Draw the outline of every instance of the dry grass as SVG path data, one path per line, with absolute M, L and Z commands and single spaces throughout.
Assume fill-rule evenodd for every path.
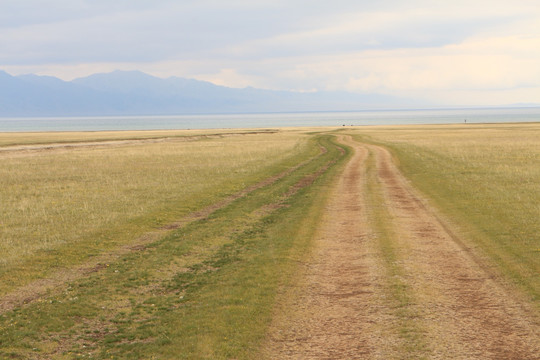
M 236 129 L 232 131 L 228 129 L 203 129 L 199 130 L 164 130 L 142 131 L 102 131 L 96 132 L 90 131 L 82 132 L 28 132 L 0 133 L 0 148 L 10 146 L 19 145 L 42 144 L 68 143 L 121 140 L 132 139 L 154 139 L 176 137 L 186 138 L 185 137 L 216 135 L 235 133 L 249 133 L 254 131 L 251 129 Z M 263 130 L 258 132 L 270 132 L 273 130 Z
M 119 243 L 127 241 L 139 232 L 168 222 L 187 212 L 205 205 L 267 175 L 265 171 L 306 149 L 306 142 L 300 134 L 287 133 L 283 134 L 264 134 L 211 138 L 188 141 L 172 138 L 158 143 L 137 143 L 91 148 L 56 149 L 45 151 L 25 151 L 0 153 L 0 203 L 0 264 L 6 270 L 11 264 L 27 260 L 38 251 L 54 249 L 60 246 L 73 246 L 85 241 L 112 241 Z M 35 142 L 74 140 L 79 135 L 69 134 L 64 138 L 56 134 L 31 136 Z M 109 133 L 94 135 L 93 139 L 106 139 Z M 134 135 L 114 133 L 115 138 Z M 138 132 L 140 137 L 157 135 Z M 161 131 L 160 136 L 168 135 Z

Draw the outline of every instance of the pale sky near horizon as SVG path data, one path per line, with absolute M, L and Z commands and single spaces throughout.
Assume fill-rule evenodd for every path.
M 227 0 L 0 0 L 0 69 L 14 75 L 29 73 L 54 76 L 67 80 L 96 73 L 117 70 L 138 70 L 160 77 L 176 76 L 209 81 L 225 86 L 304 91 L 337 90 L 386 94 L 414 98 L 449 105 L 500 105 L 516 103 L 540 103 L 540 0 L 443 1 L 423 0 L 396 1 L 334 0 Z

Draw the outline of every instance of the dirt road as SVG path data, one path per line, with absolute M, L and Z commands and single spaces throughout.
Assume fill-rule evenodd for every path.
M 540 359 L 540 336 L 538 319 L 533 310 L 516 296 L 462 244 L 460 239 L 420 197 L 393 164 L 391 155 L 382 147 L 357 143 L 349 137 L 341 137 L 340 141 L 352 147 L 355 152 L 335 187 L 320 228 L 312 256 L 302 267 L 300 281 L 283 295 L 283 300 L 276 310 L 276 316 L 262 354 L 269 359 L 503 359 Z M 378 200 L 373 191 L 380 194 Z

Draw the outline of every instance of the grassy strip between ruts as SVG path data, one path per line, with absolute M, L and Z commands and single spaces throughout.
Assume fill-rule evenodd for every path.
M 462 126 L 456 125 L 366 128 L 355 133 L 362 135 L 362 140 L 388 147 L 398 160 L 400 169 L 415 186 L 432 201 L 460 232 L 462 240 L 477 255 L 520 288 L 530 301 L 540 309 L 540 223 L 537 219 L 540 215 L 540 188 L 537 183 L 540 176 L 540 124 L 493 124 Z
M 427 358 L 427 346 L 421 326 L 416 320 L 418 316 L 412 305 L 414 301 L 410 288 L 404 279 L 406 275 L 404 270 L 400 263 L 399 251 L 396 247 L 395 239 L 397 235 L 392 225 L 392 217 L 388 210 L 376 172 L 377 172 L 373 151 L 370 150 L 366 165 L 366 199 L 369 210 L 368 217 L 377 238 L 384 265 L 387 273 L 385 285 L 388 296 L 389 307 L 394 309 L 394 315 L 398 321 L 397 333 L 401 341 L 395 351 L 403 359 L 420 359 Z
M 145 250 L 128 254 L 115 263 L 106 265 L 104 270 L 72 283 L 65 292 L 0 316 L 0 355 L 9 358 L 63 359 L 80 358 L 115 358 L 200 359 L 250 358 L 256 351 L 270 320 L 276 291 L 293 273 L 295 266 L 294 258 L 301 255 L 309 245 L 324 202 L 324 189 L 339 167 L 335 165 L 320 173 L 339 158 L 341 153 L 328 137 L 319 137 L 328 152 L 283 179 L 234 202 L 205 219 L 188 225 L 153 244 Z

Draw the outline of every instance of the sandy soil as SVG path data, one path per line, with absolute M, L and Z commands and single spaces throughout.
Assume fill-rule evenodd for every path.
M 454 232 L 418 194 L 396 168 L 389 153 L 381 147 L 356 143 L 348 137 L 342 137 L 341 141 L 355 149 L 355 153 L 345 169 L 334 190 L 318 233 L 312 257 L 301 268 L 300 280 L 293 288 L 285 289 L 262 353 L 268 359 L 383 359 L 406 358 L 451 359 L 540 359 L 540 336 L 538 318 L 533 309 L 516 295 L 465 246 Z M 400 313 L 390 307 L 386 297 L 391 296 L 384 288 L 385 277 L 384 261 L 368 216 L 370 210 L 366 200 L 365 188 L 366 158 L 369 151 L 375 157 L 378 181 L 382 189 L 395 235 L 393 243 L 399 263 L 405 274 L 403 278 L 412 299 L 409 314 L 416 314 L 415 319 L 405 319 L 420 329 L 425 348 L 414 350 L 414 357 L 403 344 L 407 339 L 400 331 Z

